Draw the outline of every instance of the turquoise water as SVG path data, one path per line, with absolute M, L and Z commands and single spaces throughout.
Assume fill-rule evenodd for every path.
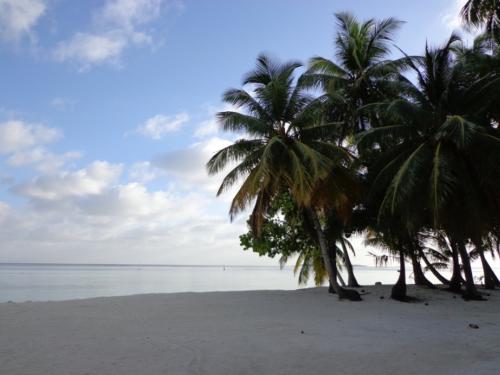
M 0 264 L 0 302 L 13 301 L 17 302 L 26 301 L 64 300 L 71 299 L 151 293 L 163 293 L 276 289 L 288 290 L 314 286 L 312 282 L 304 286 L 299 286 L 291 268 L 287 267 L 282 270 L 278 267 L 246 266 L 155 266 L 133 265 L 65 265 L 43 264 Z M 379 281 L 383 283 L 394 283 L 398 276 L 397 268 L 360 267 L 355 267 L 356 276 L 361 284 L 369 285 Z

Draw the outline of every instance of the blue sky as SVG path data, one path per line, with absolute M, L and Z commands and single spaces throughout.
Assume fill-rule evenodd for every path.
M 245 230 L 244 217 L 231 224 L 227 216 L 229 196 L 216 199 L 213 193 L 220 178 L 208 178 L 202 165 L 212 153 L 229 142 L 232 136 L 217 131 L 213 115 L 224 107 L 219 98 L 225 89 L 239 86 L 243 74 L 253 66 L 256 56 L 263 51 L 281 59 L 298 59 L 305 62 L 314 55 L 333 58 L 334 12 L 351 11 L 361 19 L 394 17 L 407 22 L 397 35 L 396 44 L 409 53 L 421 53 L 427 40 L 432 44 L 442 43 L 459 24 L 457 17 L 462 0 L 386 1 L 336 0 L 209 1 L 193 0 L 0 0 L 0 238 L 0 262 L 168 263 L 177 264 L 275 264 L 238 249 L 237 235 Z

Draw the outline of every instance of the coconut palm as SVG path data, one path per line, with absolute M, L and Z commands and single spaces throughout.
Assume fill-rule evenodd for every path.
M 500 40 L 500 0 L 468 0 L 462 8 L 461 13 L 462 18 L 467 25 L 475 27 L 484 27 L 487 35 L 489 39 L 494 40 L 498 43 Z
M 330 244 L 336 248 L 338 256 L 342 261 L 341 263 L 345 266 L 347 274 L 347 286 L 355 288 L 360 287 L 360 286 L 355 276 L 352 263 L 350 259 L 349 252 L 355 255 L 354 247 L 348 239 L 345 232 L 345 222 L 338 217 L 335 212 L 331 212 L 327 219 L 327 229 L 326 233 Z
M 419 233 L 418 238 L 419 244 L 418 249 L 420 257 L 424 262 L 426 266 L 426 270 L 430 271 L 443 285 L 450 285 L 450 280 L 447 279 L 437 270 L 442 269 L 447 269 L 449 261 L 452 257 L 452 250 L 444 234 L 437 231 L 426 231 Z M 452 269 L 454 272 L 452 278 L 458 281 L 458 289 L 460 286 L 460 268 L 457 267 Z
M 319 136 L 334 125 L 323 125 L 320 107 L 305 91 L 303 87 L 295 84 L 294 71 L 301 66 L 298 62 L 277 63 L 264 55 L 259 55 L 256 68 L 245 76 L 243 85 L 251 86 L 253 93 L 243 89 L 230 89 L 224 93 L 223 100 L 244 110 L 244 112 L 228 111 L 218 113 L 218 120 L 225 131 L 237 132 L 245 136 L 229 146 L 217 152 L 206 165 L 210 174 L 218 173 L 231 164 L 236 164 L 223 180 L 218 192 L 218 195 L 241 180 L 241 185 L 231 204 L 230 211 L 231 219 L 253 203 L 250 225 L 255 236 L 259 236 L 267 212 L 273 200 L 283 192 L 288 192 L 296 205 L 304 208 L 314 226 L 329 279 L 341 298 L 348 297 L 359 298 L 359 294 L 345 293 L 337 282 L 335 261 L 331 256 L 320 218 L 321 213 L 335 208 L 341 216 L 346 216 L 350 208 L 350 196 L 352 180 L 346 170 L 352 156 L 344 149 L 334 144 L 322 141 Z
M 409 250 L 403 240 L 403 236 L 395 236 L 389 230 L 383 230 L 380 228 L 370 228 L 367 232 L 367 236 L 365 239 L 365 245 L 378 248 L 384 250 L 391 255 L 380 255 L 369 253 L 375 258 L 376 266 L 385 266 L 390 259 L 399 261 L 399 274 L 397 282 L 393 286 L 391 292 L 391 298 L 400 301 L 408 301 L 413 298 L 407 296 L 406 271 L 406 257 L 409 251 Z M 406 240 L 410 237 L 406 236 Z
M 491 122 L 488 109 L 495 91 L 498 87 L 498 77 L 470 77 L 462 64 L 458 63 L 451 50 L 461 41 L 457 36 L 453 35 L 442 48 L 433 49 L 426 47 L 425 55 L 419 58 L 407 58 L 407 62 L 417 76 L 417 83 L 406 80 L 402 83 L 405 90 L 401 98 L 383 107 L 386 114 L 392 117 L 395 123 L 365 132 L 360 139 L 361 143 L 368 142 L 375 147 L 384 136 L 399 140 L 393 148 L 383 153 L 371 167 L 372 183 L 371 195 L 378 198 L 378 220 L 393 223 L 404 223 L 406 233 L 412 236 L 424 227 L 445 231 L 452 241 L 452 247 L 460 254 L 466 278 L 466 298 L 481 298 L 474 284 L 467 247 L 467 243 L 476 243 L 489 232 L 498 219 L 500 200 L 495 186 L 500 180 L 500 135 Z
M 362 22 L 350 13 L 335 13 L 338 29 L 335 41 L 336 62 L 322 57 L 315 57 L 310 60 L 309 69 L 305 77 L 308 85 L 319 87 L 324 91 L 323 99 L 327 105 L 327 109 L 329 116 L 338 121 L 343 121 L 342 133 L 339 137 L 340 142 L 347 136 L 365 130 L 371 121 L 360 115 L 359 109 L 370 102 L 379 101 L 386 97 L 392 90 L 389 84 L 388 76 L 393 74 L 397 68 L 395 64 L 388 60 L 390 52 L 393 34 L 400 27 L 401 22 L 393 18 L 386 19 L 379 21 L 372 19 Z

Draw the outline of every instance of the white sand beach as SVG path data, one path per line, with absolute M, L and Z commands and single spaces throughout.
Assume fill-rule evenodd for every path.
M 337 374 L 359 374 L 386 375 L 391 374 L 492 375 L 500 373 L 500 291 L 492 292 L 488 302 L 467 302 L 446 292 L 410 288 L 411 294 L 423 299 L 416 303 L 400 303 L 389 299 L 390 286 L 364 287 L 368 293 L 362 302 L 339 301 L 322 288 L 292 291 L 226 292 L 142 295 L 53 302 L 0 303 L 0 373 L 8 375 L 102 375 L 205 374 L 209 375 L 236 374 Z M 470 328 L 468 324 L 478 324 L 478 329 Z

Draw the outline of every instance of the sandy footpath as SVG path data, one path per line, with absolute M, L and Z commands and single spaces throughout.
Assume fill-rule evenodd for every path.
M 290 291 L 268 291 L 143 295 L 57 302 L 0 303 L 0 375 L 93 375 L 208 374 L 212 375 L 249 374 L 261 375 L 354 374 L 387 375 L 394 374 L 500 375 L 500 291 L 492 292 L 489 302 L 466 302 L 445 292 L 430 292 L 424 289 L 412 290 L 412 294 L 424 299 L 418 303 L 405 304 L 390 300 L 388 286 L 364 288 L 370 293 L 363 302 L 341 302 L 321 289 Z M 479 329 L 469 328 L 470 323 L 477 324 Z

